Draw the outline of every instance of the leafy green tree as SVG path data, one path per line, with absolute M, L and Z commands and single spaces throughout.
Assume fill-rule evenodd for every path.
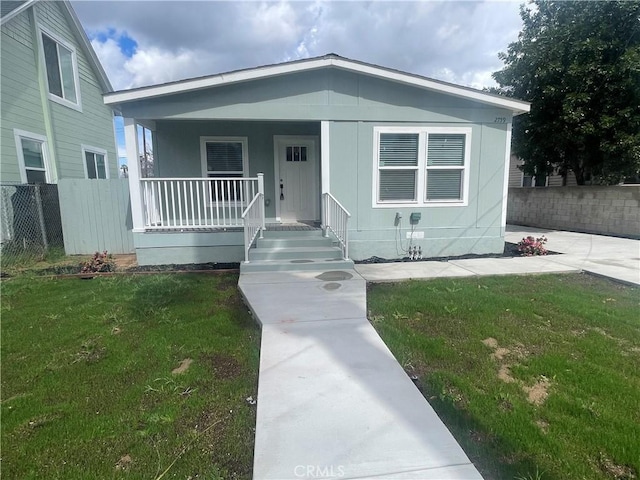
M 534 0 L 519 9 L 524 24 L 517 41 L 509 45 L 507 52 L 498 54 L 505 64 L 503 69 L 493 74 L 502 93 L 532 102 L 530 113 L 515 118 L 513 126 L 513 152 L 524 160 L 523 172 L 536 176 L 537 183 L 544 182 L 544 177 L 554 171 L 563 175 L 569 170 L 574 171 L 578 185 L 583 185 L 590 175 L 595 182 L 613 184 L 627 177 L 637 176 L 640 171 L 640 1 L 552 1 Z

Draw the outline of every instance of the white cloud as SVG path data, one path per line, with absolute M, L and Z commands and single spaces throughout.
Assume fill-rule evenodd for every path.
M 110 38 L 103 42 L 93 39 L 92 45 L 116 90 L 167 82 L 180 78 L 184 78 L 201 74 L 206 56 L 196 51 L 183 50 L 176 52 L 167 51 L 156 47 L 146 48 L 138 48 L 131 57 L 125 56 L 114 39 Z
M 114 86 L 119 89 L 321 55 L 332 52 L 350 58 L 475 87 L 496 85 L 489 75 L 502 67 L 497 52 L 506 50 L 508 43 L 515 40 L 521 25 L 517 3 L 485 1 L 344 2 L 334 1 L 190 2 L 133 0 L 125 2 L 73 1 L 74 6 L 85 27 L 93 32 L 124 31 L 139 44 L 131 59 L 122 54 L 114 40 L 93 43 Z

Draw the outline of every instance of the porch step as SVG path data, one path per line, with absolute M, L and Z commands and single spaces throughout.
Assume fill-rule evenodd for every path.
M 342 249 L 333 243 L 333 239 L 322 236 L 321 230 L 268 230 L 264 232 L 264 238 L 256 240 L 256 247 L 251 249 L 249 253 L 249 263 L 241 263 L 241 273 L 253 272 L 315 270 L 332 270 L 353 268 L 353 261 L 342 259 Z
M 322 230 L 318 229 L 311 229 L 289 230 L 272 230 L 267 229 L 263 233 L 265 239 L 280 239 L 303 238 L 322 238 Z
M 295 259 L 293 260 L 270 260 L 250 261 L 250 263 L 241 263 L 240 268 L 241 273 L 266 272 L 298 271 L 307 270 L 338 270 L 353 269 L 354 265 L 353 261 L 340 259 L 333 260 L 313 259 Z
M 257 248 L 273 248 L 296 247 L 331 247 L 333 243 L 331 238 L 320 236 L 307 236 L 293 237 L 295 236 L 280 238 L 270 238 L 265 235 L 265 238 L 256 240 L 256 244 Z
M 288 247 L 268 248 L 255 248 L 250 251 L 250 260 L 256 261 L 261 260 L 287 260 L 310 259 L 317 259 L 334 260 L 342 258 L 342 253 L 340 249 L 329 246 L 316 247 L 312 246 L 299 247 L 289 246 Z

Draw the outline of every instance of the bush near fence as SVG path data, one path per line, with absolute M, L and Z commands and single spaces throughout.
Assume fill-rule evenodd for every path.
M 508 194 L 507 223 L 551 229 L 556 229 L 634 238 L 640 238 L 640 185 L 620 185 L 614 186 L 537 187 L 525 188 L 510 188 Z
M 0 249 L 3 265 L 35 259 L 43 258 L 52 251 L 64 252 L 64 245 L 57 184 L 0 184 Z

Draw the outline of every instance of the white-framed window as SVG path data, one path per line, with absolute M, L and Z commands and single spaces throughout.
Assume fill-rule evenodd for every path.
M 373 208 L 389 208 L 407 206 L 464 206 L 468 204 L 468 196 L 470 161 L 471 127 L 394 127 L 374 127 L 374 151 Z
M 47 138 L 41 135 L 16 129 L 14 129 L 14 134 L 21 179 L 22 182 L 31 184 L 38 183 L 48 183 L 52 181 L 48 163 L 47 142 Z
M 85 145 L 81 145 L 85 176 L 88 179 L 108 179 L 109 177 L 108 158 L 106 150 Z
M 202 170 L 203 176 L 212 179 L 244 177 L 248 174 L 248 141 L 247 137 L 210 137 L 200 137 Z M 216 200 L 235 200 L 240 198 L 240 184 L 236 183 L 236 189 L 229 191 L 227 185 L 220 182 L 212 182 L 212 195 L 218 198 Z
M 77 110 L 81 110 L 81 106 L 77 57 L 76 48 L 51 32 L 39 26 L 39 41 L 42 53 L 42 59 L 45 68 L 49 95 L 50 99 L 59 103 Z

